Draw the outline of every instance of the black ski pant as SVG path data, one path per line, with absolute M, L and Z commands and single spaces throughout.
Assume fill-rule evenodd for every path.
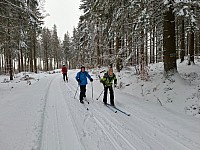
M 80 85 L 80 101 L 84 100 L 83 99 L 83 97 L 86 97 L 86 85 Z
M 65 80 L 68 81 L 67 74 L 68 73 L 63 73 L 63 78 L 64 82 Z
M 114 105 L 114 94 L 113 87 L 111 86 L 105 86 L 104 89 L 104 96 L 103 101 L 106 105 L 107 103 L 107 98 L 108 88 L 110 92 L 110 104 L 113 105 Z

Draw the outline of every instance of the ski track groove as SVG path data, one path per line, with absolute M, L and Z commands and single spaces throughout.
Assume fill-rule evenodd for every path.
M 110 141 L 113 146 L 116 150 L 122 150 L 122 148 L 118 145 L 117 140 L 116 142 L 108 132 L 107 130 L 106 132 L 102 124 L 102 123 L 99 122 L 99 121 L 95 116 L 93 116 L 92 112 L 91 114 L 90 108 L 88 112 L 85 108 L 84 106 L 84 108 L 86 112 L 90 113 L 90 116 L 92 116 L 94 117 L 91 117 L 96 121 L 97 125 L 101 128 L 104 133 Z M 76 90 L 73 86 L 68 83 L 67 86 L 69 91 L 70 89 L 74 91 Z M 89 106 L 91 104 L 90 102 Z M 85 119 L 84 122 L 86 121 Z
M 136 150 L 137 149 L 136 146 L 132 146 L 134 145 L 130 143 L 132 142 L 128 142 L 130 141 L 126 138 L 125 137 L 123 134 L 122 132 L 121 134 L 121 132 L 115 124 L 106 117 L 102 117 L 102 119 L 107 120 L 104 122 L 107 122 L 111 125 L 113 130 L 119 135 L 120 135 L 120 136 L 127 144 L 132 150 Z M 144 143 L 146 146 L 146 143 L 139 138 L 143 145 Z M 118 124 L 122 124 L 121 123 L 117 121 Z M 137 139 L 139 137 L 135 135 Z M 105 113 L 107 113 L 108 114 L 107 110 Z M 95 111 L 94 107 L 93 110 L 94 111 Z M 115 118 L 112 119 L 117 120 Z M 111 114 L 107 115 L 109 116 Z M 97 114 L 97 111 L 96 112 Z
M 61 150 L 61 147 L 59 146 L 62 146 L 61 141 L 60 133 L 61 133 L 59 129 L 60 129 L 59 127 L 59 122 L 58 115 L 58 111 L 57 107 L 58 109 L 57 105 L 57 101 L 55 99 L 54 103 L 55 109 L 55 116 L 57 121 L 56 122 L 55 127 L 57 128 L 57 132 L 55 133 L 57 133 L 58 141 L 59 149 Z M 62 128 L 61 128 L 62 131 L 64 129 Z M 61 125 L 62 127 L 62 124 Z
M 65 144 L 65 140 L 64 138 L 66 133 L 62 132 L 66 129 L 64 129 L 64 125 L 66 125 L 63 121 L 62 123 L 63 117 L 62 115 L 64 110 L 64 116 L 68 117 L 66 116 L 70 113 L 68 113 L 68 109 L 66 107 L 66 101 L 61 97 L 57 100 L 54 98 L 48 98 L 51 97 L 50 94 L 51 93 L 52 95 L 52 92 L 50 92 L 52 89 L 52 83 L 59 81 L 58 85 L 60 89 L 61 87 L 61 80 L 58 79 L 59 77 L 60 76 L 55 76 L 50 82 L 50 84 L 48 84 L 48 87 L 45 93 L 45 104 L 43 110 L 42 121 L 42 125 L 39 140 L 40 138 L 39 146 L 38 146 L 40 150 L 45 149 L 53 149 L 51 148 L 58 150 L 64 150 L 68 149 L 67 145 Z M 74 129 L 75 133 L 75 135 L 79 141 L 79 137 L 76 130 L 71 117 L 69 114 L 70 117 L 68 118 L 70 119 Z M 52 124 L 48 124 L 49 122 L 49 120 L 48 120 L 51 115 L 52 122 L 53 120 Z M 60 104 L 62 105 L 63 102 L 65 109 L 60 109 Z M 52 135 L 52 139 L 47 138 Z M 64 94 L 62 90 L 61 88 L 61 95 L 62 94 Z M 50 130 L 48 129 L 53 128 Z M 81 147 L 80 150 L 82 150 Z M 57 78 L 57 81 L 54 80 L 56 80 Z
M 44 105 L 42 113 L 43 111 L 41 119 L 41 125 L 40 134 L 38 140 L 39 141 L 38 148 L 39 149 L 41 150 L 42 143 L 43 137 L 44 126 L 45 116 L 47 103 L 47 99 L 49 94 L 50 87 L 52 83 L 55 79 L 55 77 L 52 79 L 51 80 L 49 84 L 48 83 L 47 89 L 45 93 L 44 100 Z
M 160 145 L 156 139 L 152 138 L 152 136 L 146 133 L 147 132 L 140 131 L 141 130 L 141 129 L 136 126 L 134 126 L 136 125 L 128 120 L 130 116 L 126 117 L 126 116 L 121 118 L 126 119 L 126 123 L 129 123 L 131 127 L 138 128 L 137 130 L 136 131 L 138 130 L 138 131 L 142 132 L 142 134 L 146 135 L 144 136 L 149 138 L 148 139 L 156 140 L 157 144 L 164 148 L 162 145 L 162 142 Z M 142 135 L 138 135 L 137 133 L 134 133 L 135 137 L 135 138 L 139 138 L 143 144 L 147 144 L 145 145 L 147 146 L 151 149 L 152 149 L 151 146 L 146 143 L 143 139 L 144 138 L 140 136 Z M 117 118 L 112 117 L 113 121 L 115 121 L 115 123 L 110 121 L 113 125 L 113 127 L 114 125 L 116 129 L 119 128 L 115 125 L 118 124 L 118 125 L 123 124 L 116 119 Z M 131 131 L 134 132 L 134 130 L 132 130 L 126 127 L 127 129 L 127 131 Z M 107 112 L 103 112 L 107 114 L 105 115 L 110 115 L 111 117 L 111 114 Z M 132 137 L 134 136 L 132 135 L 131 135 Z M 107 118 L 106 119 L 109 121 Z M 121 127 L 120 125 L 119 127 Z
M 123 139 L 129 146 L 130 147 L 134 150 L 134 149 L 138 149 L 136 148 L 134 148 L 136 147 L 132 145 L 130 141 L 129 143 L 129 140 L 126 138 L 125 137 L 121 132 L 116 125 L 117 123 L 118 125 L 118 126 L 124 129 L 122 126 L 119 125 L 123 123 L 120 122 L 115 118 L 111 116 L 111 114 L 115 115 L 115 113 L 110 113 L 107 111 L 102 112 L 99 108 L 98 112 L 100 112 L 106 114 L 105 116 L 110 116 L 113 120 L 114 121 L 116 122 L 114 123 L 107 118 L 105 117 L 102 118 L 105 120 L 110 124 L 112 125 L 112 129 L 114 129 Z M 133 137 L 138 140 L 140 140 L 141 143 L 139 143 L 145 145 L 145 149 L 152 149 L 151 146 L 150 146 L 144 141 L 142 137 L 135 133 L 134 134 L 133 136 L 131 133 L 131 137 Z M 97 113 L 96 108 L 98 108 L 98 107 L 90 106 L 93 107 L 93 111 Z M 151 137 L 152 136 L 145 133 L 142 133 L 146 136 L 150 138 L 151 138 Z M 127 119 L 131 116 L 126 117 L 128 116 L 124 116 L 123 118 L 127 118 Z M 116 115 L 125 115 L 120 113 L 119 113 Z M 162 148 L 162 144 L 157 143 L 161 146 Z M 125 133 L 126 131 L 126 134 L 128 134 L 126 129 Z M 99 114 L 101 118 L 102 114 L 101 115 Z M 131 130 L 132 132 L 135 130 Z M 100 102 L 99 105 L 101 105 Z M 132 125 L 131 125 L 132 127 L 134 126 Z M 140 130 L 142 129 L 137 129 Z M 130 122 L 129 120 L 128 122 Z M 154 140 L 156 139 L 154 139 L 152 138 Z M 130 129 L 129 130 L 130 132 Z
M 80 139 L 81 139 L 78 133 L 78 127 L 75 122 L 74 117 L 73 119 L 72 112 L 70 110 L 72 109 L 69 108 L 69 104 L 72 105 L 70 104 L 72 103 L 67 103 L 66 97 L 65 100 L 65 108 L 70 111 L 68 111 L 68 112 L 73 125 L 74 125 L 74 130 L 75 128 L 76 135 L 78 138 L 79 142 L 80 142 L 82 147 L 80 148 L 86 150 L 87 150 L 84 145 Z M 70 89 L 67 90 L 69 90 L 66 94 L 70 96 L 71 94 L 71 93 Z M 64 89 L 62 92 L 65 98 L 64 92 L 65 93 Z M 67 85 L 69 82 L 68 80 L 68 82 Z M 60 83 L 62 83 L 61 81 Z M 62 87 L 61 89 L 63 89 Z M 64 84 L 65 86 L 65 83 Z M 61 84 L 60 85 L 61 87 Z
M 108 120 L 109 119 L 105 118 L 106 120 L 105 122 L 104 120 L 104 124 L 106 121 L 110 123 L 110 125 L 113 127 L 109 127 L 111 128 L 106 130 L 107 133 L 105 133 L 109 136 L 111 136 L 112 140 L 112 142 L 113 140 L 116 145 L 117 140 L 114 140 L 110 134 L 109 135 L 109 130 L 110 132 L 112 128 L 113 129 L 115 133 L 119 135 L 126 144 L 133 150 L 137 150 L 137 148 L 130 143 L 120 132 L 121 131 L 118 131 L 113 123 L 109 121 Z M 103 126 L 103 123 L 100 122 L 100 119 L 98 119 L 95 117 L 93 118 L 97 121 Z M 123 149 L 123 147 L 120 147 L 120 149 L 124 150 Z M 119 147 L 118 145 L 117 150 L 119 150 Z M 102 128 L 105 129 L 105 128 L 106 127 Z M 103 118 L 102 119 L 103 121 Z
M 123 150 L 117 142 L 112 136 L 111 134 L 110 136 L 110 134 L 105 128 L 102 124 L 97 118 L 93 116 L 94 119 L 99 126 L 108 138 L 112 144 L 115 148 L 117 150 Z

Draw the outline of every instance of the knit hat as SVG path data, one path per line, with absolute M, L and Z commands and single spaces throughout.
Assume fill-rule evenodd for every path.
M 85 70 L 85 66 L 81 66 L 81 71 L 83 67 Z

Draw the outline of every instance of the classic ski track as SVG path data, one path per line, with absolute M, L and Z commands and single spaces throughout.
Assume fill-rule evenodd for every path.
M 62 119 L 60 107 L 58 103 L 60 101 L 48 99 L 49 96 L 50 98 L 50 91 L 52 83 L 55 82 L 56 79 L 60 82 L 58 83 L 61 89 L 61 80 L 57 79 L 59 78 L 59 76 L 55 76 L 52 80 L 50 84 L 48 85 L 48 89 L 46 90 L 45 99 L 45 109 L 43 115 L 42 131 L 40 136 L 41 136 L 40 144 L 39 149 L 47 148 L 48 150 L 48 133 L 50 131 L 44 131 L 46 126 L 44 125 L 48 123 L 48 121 L 45 117 L 48 115 L 52 115 L 53 121 L 52 127 L 53 133 L 53 137 L 56 144 L 56 149 L 62 150 L 61 149 L 65 150 L 67 149 L 67 145 L 65 143 L 65 139 L 62 138 L 65 136 L 66 136 L 64 132 L 64 123 L 62 123 Z M 73 130 L 75 131 L 77 139 L 79 140 L 79 136 L 78 135 L 72 119 L 71 116 L 68 111 L 65 99 L 62 99 L 62 98 L 58 100 L 64 101 L 63 102 L 65 109 L 64 108 L 65 112 L 64 114 L 69 114 L 69 119 L 70 119 L 74 129 Z M 48 109 L 50 109 L 52 113 L 48 114 L 47 113 Z M 46 139 L 46 140 L 43 144 L 43 140 Z M 62 90 L 61 92 L 63 94 L 64 94 Z M 44 132 L 48 132 L 47 133 L 44 134 Z M 63 97 L 65 96 L 63 95 L 62 95 Z M 80 149 L 82 149 L 81 146 Z M 85 147 L 84 150 L 86 150 Z
M 143 123 L 147 124 L 147 126 L 149 129 L 151 125 L 151 128 L 155 130 L 155 128 L 157 133 L 159 131 L 160 134 L 162 134 L 174 143 L 174 142 L 175 140 L 177 144 L 181 145 L 187 149 L 190 150 L 190 148 L 185 145 L 181 143 L 176 141 L 173 136 L 170 136 L 167 132 L 167 131 L 166 131 L 156 124 L 155 123 L 155 122 L 146 121 L 149 119 L 146 120 L 141 117 L 139 117 L 140 115 L 138 114 L 137 116 L 134 112 L 133 114 L 134 114 L 133 116 L 131 115 L 133 117 L 137 118 L 143 122 Z M 148 134 L 142 131 L 139 132 L 143 132 L 143 134 L 149 137 L 148 139 L 152 139 L 155 143 L 155 141 L 162 147 L 164 148 L 162 149 L 167 149 L 161 145 L 163 145 L 163 143 L 161 143 L 161 142 L 154 138 L 151 138 L 153 137 L 149 134 Z M 129 118 L 125 117 L 122 118 L 125 119 L 126 123 L 132 124 L 130 125 L 133 126 L 136 128 L 138 128 L 138 130 L 142 130 L 140 129 L 136 126 L 135 125 L 135 124 L 129 121 Z M 113 117 L 116 121 L 116 123 L 117 121 L 119 125 L 121 123 Z M 164 128 L 166 129 L 168 130 L 168 128 Z M 114 125 L 116 126 L 115 123 Z M 97 106 L 96 108 L 98 108 Z
M 94 116 L 93 115 L 91 112 L 91 110 L 87 112 L 90 113 L 91 116 L 93 116 L 93 118 L 96 122 L 98 125 L 102 130 L 107 137 L 115 148 L 117 150 L 121 149 L 121 148 L 118 144 L 108 132 L 109 131 L 105 131 L 105 129 L 102 124 L 102 123 L 99 122 L 98 119 Z M 74 91 L 76 90 L 72 85 L 68 84 L 67 84 L 69 91 L 70 89 Z
M 119 146 L 119 144 L 115 143 L 118 141 L 113 138 L 112 139 L 112 135 L 110 135 L 110 131 L 113 129 L 116 135 L 117 133 L 122 139 L 129 147 L 130 148 L 132 149 L 130 150 L 137 150 L 137 148 L 130 143 L 127 138 L 126 139 L 124 135 L 122 135 L 122 134 L 111 121 L 110 121 L 105 117 L 100 118 L 102 119 L 101 122 L 99 118 L 101 117 L 101 114 L 98 118 L 94 116 L 94 118 L 98 123 L 99 125 L 100 123 L 100 127 L 101 125 L 103 129 L 107 130 L 106 131 L 106 133 L 114 143 L 118 146 L 117 149 L 118 150 L 119 150 L 119 148 L 123 150 L 124 148 Z M 102 126 L 106 123 L 109 123 L 110 124 L 109 128 L 105 129 L 105 127 Z
M 148 129 L 151 125 L 151 128 L 155 130 L 156 128 L 156 132 L 158 132 L 162 135 L 163 135 L 167 138 L 174 143 L 175 143 L 181 146 L 181 147 L 185 147 L 186 149 L 190 150 L 190 148 L 182 143 L 183 142 L 177 141 L 176 142 L 176 138 L 168 134 L 170 133 L 166 132 L 172 129 L 166 128 L 164 128 L 168 130 L 167 131 L 163 129 L 160 129 L 162 128 L 158 125 L 154 123 L 156 122 L 151 122 L 144 119 L 133 113 L 134 115 L 131 117 L 135 117 L 139 119 L 144 123 L 147 124 Z M 157 142 L 160 146 L 161 147 L 163 147 L 163 149 L 167 149 L 161 145 L 163 145 L 163 143 L 162 142 L 155 138 L 152 138 L 152 135 L 144 133 L 142 134 L 146 135 L 152 139 L 152 140 Z M 73 85 L 70 85 L 70 87 L 74 90 L 75 90 L 75 86 L 74 88 Z M 131 124 L 133 124 L 129 122 L 128 118 L 126 118 L 126 121 L 130 123 Z M 127 108 L 125 108 L 129 111 L 131 109 Z M 92 110 L 95 110 L 97 108 L 99 108 L 97 107 L 94 109 Z M 134 110 L 132 108 L 130 112 Z M 198 144 L 194 144 L 196 145 L 197 145 L 198 148 Z M 117 122 L 120 124 L 118 120 Z M 95 101 L 93 100 L 92 100 L 93 102 Z M 182 137 L 184 137 L 183 134 Z M 190 141 L 189 138 L 188 141 Z M 151 147 L 150 144 L 149 147 Z M 140 130 L 142 129 L 137 129 Z M 90 107 L 92 107 L 91 105 Z M 195 143 L 191 143 L 193 144 Z M 194 148 L 194 145 L 193 146 Z
M 122 134 L 117 128 L 115 124 L 114 124 L 110 121 L 109 120 L 110 125 L 111 123 L 114 128 L 115 126 L 115 131 L 117 132 L 119 136 L 121 136 L 124 141 L 129 142 L 127 144 L 131 147 L 136 147 L 132 145 L 127 138 L 123 137 L 125 136 L 123 135 Z M 146 136 L 147 136 L 155 141 L 157 141 L 161 148 L 162 146 L 164 150 L 165 149 L 162 145 L 162 143 L 161 143 L 155 139 L 151 137 L 152 136 L 145 133 L 142 133 Z M 101 110 L 97 107 L 93 108 L 95 107 L 92 105 L 89 106 L 94 109 L 92 109 L 94 112 L 96 108 L 96 111 L 98 108 L 99 112 L 103 113 L 102 112 L 102 110 Z M 151 149 L 151 146 L 147 145 L 147 143 L 146 143 L 141 139 L 143 138 L 139 138 L 142 143 L 146 145 Z M 73 91 L 76 90 L 75 87 L 74 88 L 72 84 L 71 86 L 69 82 L 68 86 L 70 86 Z M 117 122 L 118 124 L 122 124 L 118 121 Z M 139 137 L 139 136 L 135 134 L 134 136 Z M 105 116 L 104 119 L 108 120 Z M 109 112 L 104 111 L 107 113 Z M 98 115 L 101 116 L 103 115 Z M 116 120 L 115 117 L 114 119 Z M 137 129 L 140 130 L 142 129 Z M 91 112 L 91 108 L 90 111 Z
M 114 122 L 115 120 L 115 123 L 109 120 L 108 118 L 104 117 L 102 118 L 104 119 L 112 125 L 112 127 L 115 131 L 116 132 L 124 139 L 129 146 L 129 148 L 130 146 L 133 150 L 138 148 L 134 148 L 137 146 L 132 146 L 134 145 L 130 143 L 132 142 L 128 142 L 130 141 L 125 137 L 124 133 L 120 133 L 122 132 L 118 129 L 117 125 L 122 128 L 122 127 L 119 125 L 123 123 L 120 122 L 115 118 L 110 115 L 113 113 L 110 113 L 107 111 L 102 112 L 100 109 L 98 112 L 96 110 L 96 113 L 100 112 L 101 112 L 101 114 L 97 114 L 101 117 L 103 112 L 105 115 L 106 116 L 110 116 L 113 120 Z M 130 131 L 134 132 L 134 134 L 132 132 L 131 136 L 138 140 L 140 140 L 140 141 L 143 145 L 147 145 L 144 147 L 151 149 L 152 149 L 151 146 L 146 143 L 143 139 L 144 138 L 135 133 L 134 130 L 127 129 Z M 151 137 L 152 136 L 145 133 L 146 132 L 140 131 L 141 129 L 139 129 L 137 130 L 141 132 L 140 133 L 142 132 L 145 136 L 151 139 L 156 140 L 156 142 L 158 142 L 157 140 Z M 161 146 L 160 147 L 163 147 L 163 150 L 164 148 L 162 145 L 162 143 L 158 144 L 160 143 L 157 144 Z M 93 111 L 95 111 L 96 108 L 99 108 L 97 107 L 95 107 L 94 109 L 93 107 Z M 134 125 L 135 127 L 135 125 L 131 123 L 132 128 Z M 122 118 L 126 118 L 128 119 L 126 116 Z M 129 121 L 125 122 L 127 123 L 131 122 Z M 126 130 L 125 132 L 127 133 L 128 131 Z
M 113 139 L 111 135 L 106 131 L 105 130 L 103 127 L 103 125 L 98 121 L 99 120 L 95 118 L 97 117 L 94 117 L 90 110 L 88 111 L 84 110 L 87 111 L 85 112 L 91 115 L 89 116 L 93 116 L 93 118 L 96 122 L 98 126 L 99 126 L 110 141 L 113 146 L 116 150 L 119 150 L 119 147 L 115 146 L 118 145 L 117 142 L 112 140 Z M 68 83 L 67 86 L 68 90 L 71 90 L 76 91 L 76 90 L 73 86 Z M 74 121 L 73 121 L 77 129 L 77 133 L 78 132 L 78 128 L 76 124 L 74 119 L 73 118 Z M 88 117 L 84 119 L 84 124 L 88 118 Z M 85 150 L 87 150 L 86 147 Z M 83 142 L 82 144 L 84 145 Z M 71 114 L 71 111 L 70 112 Z
M 89 105 L 91 106 L 89 107 L 93 109 L 93 113 L 92 113 L 91 109 L 90 110 L 89 112 L 92 116 L 96 122 L 99 126 L 104 132 L 109 139 L 110 141 L 117 150 L 121 149 L 123 150 L 123 146 L 122 148 L 118 143 L 118 141 L 114 139 L 110 133 L 110 130 L 112 130 L 112 128 L 116 135 L 117 134 L 120 138 L 121 136 L 121 140 L 128 145 L 131 149 L 132 150 L 137 150 L 137 148 L 131 144 L 127 138 L 126 139 L 119 130 L 117 130 L 116 126 L 105 117 L 103 117 L 100 115 L 99 114 L 101 113 L 97 113 L 96 111 L 94 111 L 96 108 L 95 108 L 91 105 Z M 109 129 L 107 129 L 104 127 L 105 121 L 105 120 L 111 125 Z M 68 84 L 67 84 L 74 91 L 75 89 L 72 85 Z M 98 120 L 96 116 L 98 115 Z M 99 118 L 101 117 L 102 119 L 100 120 Z M 113 128 L 111 127 L 115 126 L 115 128 Z M 97 114 L 94 114 L 94 112 L 96 112 L 96 113 Z
M 53 77 L 47 87 L 47 91 L 46 89 L 44 99 L 44 105 L 42 113 L 43 111 L 42 115 L 41 120 L 41 126 L 39 138 L 38 137 L 39 144 L 38 148 L 41 149 L 43 138 L 44 127 L 45 119 L 46 109 L 47 103 L 47 99 L 49 94 L 49 90 L 52 83 L 55 79 L 57 77 L 54 77 L 54 79 Z
M 53 102 L 54 114 L 53 112 L 54 116 L 54 119 L 57 119 L 55 120 L 57 121 L 54 120 L 53 125 L 53 128 L 55 129 L 53 129 L 55 133 L 53 134 L 55 134 L 54 138 L 58 140 L 58 145 L 56 146 L 59 146 L 58 149 L 62 149 L 60 148 L 61 144 L 60 132 L 58 122 L 59 122 L 58 120 L 57 105 L 56 101 Z M 58 76 L 54 77 L 52 81 L 51 80 L 51 84 L 49 84 L 48 89 L 46 93 L 45 98 L 46 103 L 45 106 L 46 104 L 45 109 L 46 114 L 47 112 L 46 113 L 47 107 L 46 107 L 48 104 L 47 100 L 49 96 L 49 91 L 51 87 L 51 85 L 53 82 L 57 77 Z M 46 122 L 45 123 L 45 118 L 44 116 L 44 121 L 43 126 L 44 126 Z M 40 150 L 42 147 L 42 140 L 41 143 Z M 42 131 L 42 135 L 43 133 L 45 131 Z
M 80 137 L 78 133 L 78 128 L 72 115 L 72 112 L 70 111 L 69 104 L 67 104 L 67 102 L 64 93 L 65 95 L 65 92 L 61 85 L 62 81 L 62 78 L 60 84 L 61 89 L 63 89 L 62 92 L 64 99 L 65 97 L 65 103 L 64 101 L 65 106 L 64 106 L 66 111 L 67 109 L 68 111 L 69 116 L 74 128 L 74 130 L 76 134 L 78 141 L 79 139 L 79 143 L 80 143 L 82 147 L 80 148 L 85 150 L 86 150 L 86 149 L 83 144 L 80 140 Z M 69 80 L 67 83 L 68 85 Z M 68 94 L 69 96 L 71 95 L 69 94 Z
M 68 111 L 69 109 L 69 115 L 71 120 L 73 124 L 75 129 L 76 135 L 77 136 L 79 141 L 81 144 L 82 148 L 81 149 L 87 150 L 84 145 L 82 141 L 79 139 L 81 139 L 79 135 L 78 128 L 78 127 L 74 119 L 71 111 L 71 108 L 68 106 L 72 104 L 71 103 L 67 103 L 66 97 L 65 99 L 65 107 Z M 68 94 L 67 95 L 71 97 L 71 93 L 70 95 L 71 92 L 70 88 L 68 86 L 68 89 L 70 92 L 65 94 Z M 65 90 L 62 91 L 62 92 L 65 98 L 64 92 L 65 93 Z M 68 85 L 69 84 L 69 80 L 67 84 Z

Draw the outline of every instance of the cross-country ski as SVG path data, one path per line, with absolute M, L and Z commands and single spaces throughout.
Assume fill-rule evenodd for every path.
M 112 112 L 117 113 L 117 109 L 116 111 L 112 106 L 108 105 L 103 105 L 105 106 L 112 111 Z
M 120 108 L 116 107 L 118 106 L 113 106 L 109 104 L 107 104 L 108 106 L 113 108 L 117 110 L 116 111 L 120 112 L 128 116 L 130 116 L 130 113 L 129 113 L 125 111 Z

